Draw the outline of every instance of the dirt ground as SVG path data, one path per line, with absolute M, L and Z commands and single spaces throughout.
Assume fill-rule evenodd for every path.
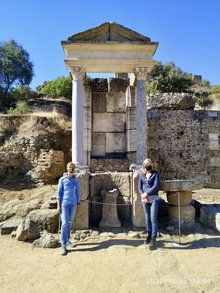
M 20 242 L 8 236 L 0 236 L 0 292 L 22 292 L 26 293 L 43 292 L 69 292 L 73 293 L 82 292 L 96 293 L 111 292 L 129 293 L 150 292 L 198 292 L 220 292 L 220 233 L 196 223 L 193 227 L 184 231 L 180 239 L 177 234 L 173 234 L 165 229 L 161 229 L 157 250 L 151 252 L 145 244 L 142 238 L 130 238 L 124 233 L 117 231 L 111 236 L 102 236 L 78 242 L 76 248 L 71 248 L 66 256 L 60 256 L 60 247 L 52 249 L 32 248 L 32 243 Z M 220 203 L 220 190 L 205 189 L 194 193 L 194 198 L 203 203 Z

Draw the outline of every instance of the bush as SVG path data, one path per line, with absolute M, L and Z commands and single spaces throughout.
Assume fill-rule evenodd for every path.
M 220 85 L 215 86 L 211 87 L 210 91 L 208 92 L 211 94 L 215 94 L 220 93 Z
M 27 113 L 28 109 L 28 105 L 26 101 L 22 100 L 24 101 L 21 100 L 16 103 L 16 107 L 15 108 L 11 108 L 6 112 L 9 114 L 14 115 L 23 114 Z
M 28 86 L 23 86 L 16 88 L 12 90 L 11 95 L 15 101 L 21 100 L 25 100 L 27 101 L 31 99 L 32 98 L 37 98 L 37 93 L 29 88 Z
M 192 75 L 183 72 L 180 68 L 175 66 L 176 65 L 172 62 L 168 63 L 164 65 L 160 62 L 158 62 L 153 68 L 150 73 L 149 77 L 149 81 L 147 83 L 147 90 L 148 94 L 151 93 L 159 92 L 164 93 L 174 92 L 179 93 L 184 92 L 188 92 L 192 83 Z
M 66 97 L 71 97 L 72 95 L 72 82 L 70 77 L 60 77 L 53 81 L 46 82 L 45 81 L 43 85 L 38 87 L 39 94 L 40 93 L 46 95 L 46 96 L 57 97 L 61 96 Z

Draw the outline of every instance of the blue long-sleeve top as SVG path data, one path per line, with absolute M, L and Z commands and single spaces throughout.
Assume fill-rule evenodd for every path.
M 80 201 L 80 195 L 79 182 L 77 177 L 75 177 L 71 178 L 66 174 L 60 178 L 58 183 L 57 198 L 59 200 L 60 204 L 60 206 L 75 205 Z
M 158 196 L 158 192 L 160 181 L 159 174 L 157 171 L 153 170 L 149 178 L 147 178 L 145 174 L 142 174 L 139 179 L 138 186 L 138 190 L 140 194 L 147 193 L 147 195 L 151 196 L 156 195 Z

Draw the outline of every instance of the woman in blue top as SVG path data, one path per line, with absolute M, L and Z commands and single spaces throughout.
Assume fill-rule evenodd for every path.
M 74 176 L 75 164 L 71 162 L 66 165 L 67 171 L 60 179 L 58 184 L 57 201 L 57 206 L 60 213 L 61 211 L 61 218 L 62 222 L 61 231 L 61 237 L 62 255 L 66 255 L 67 253 L 66 247 L 70 244 L 69 240 L 70 238 L 70 234 L 72 225 L 75 215 L 77 207 L 80 201 L 80 193 L 79 184 L 78 180 L 76 176 Z
M 158 224 L 157 217 L 159 206 L 159 200 L 158 191 L 160 182 L 159 173 L 153 169 L 153 164 L 152 160 L 147 158 L 143 163 L 143 172 L 139 179 L 138 188 L 139 192 L 141 195 L 141 200 L 144 212 L 146 222 L 146 226 L 148 235 L 145 241 L 146 244 L 149 244 L 149 249 L 156 249 L 156 241 L 158 229 Z

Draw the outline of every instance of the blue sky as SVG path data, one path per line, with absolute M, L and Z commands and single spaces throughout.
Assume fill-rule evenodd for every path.
M 151 41 L 158 41 L 159 45 L 154 59 L 165 63 L 172 61 L 184 71 L 189 73 L 202 75 L 203 79 L 209 80 L 212 85 L 220 85 L 220 19 L 219 15 L 220 7 L 220 0 L 214 0 L 120 0 L 82 0 L 0 0 L 0 42 L 14 39 L 26 49 L 30 55 L 30 59 L 34 64 L 35 75 L 31 85 L 33 89 L 45 81 L 52 80 L 60 76 L 69 76 L 63 61 L 65 57 L 61 44 L 61 40 L 66 40 L 69 36 L 109 21 L 113 21 L 151 38 Z

